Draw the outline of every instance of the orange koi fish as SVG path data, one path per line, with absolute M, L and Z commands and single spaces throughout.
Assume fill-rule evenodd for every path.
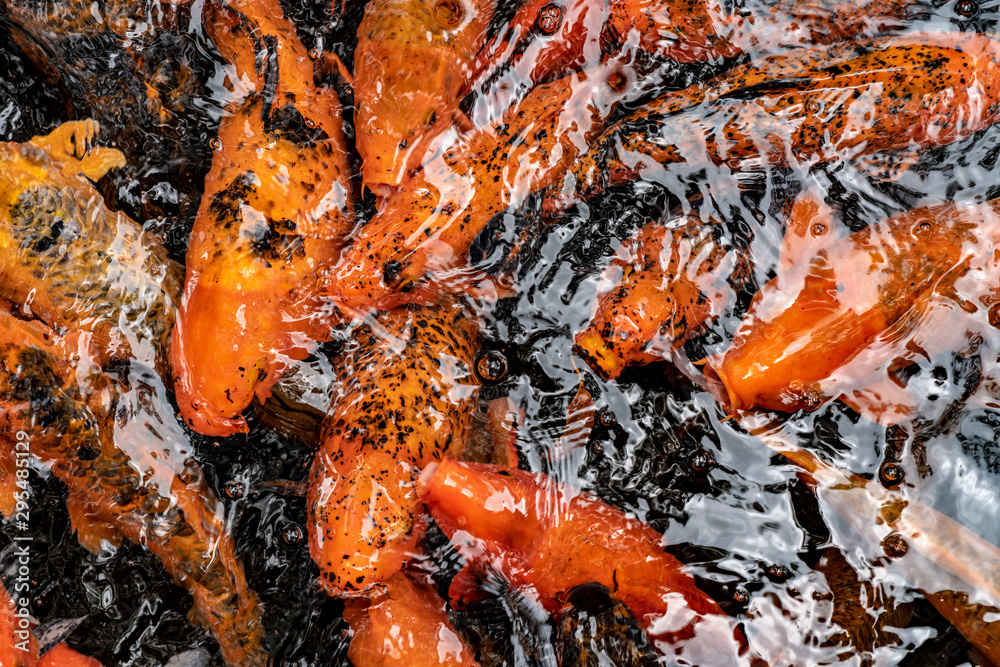
M 1000 285 L 996 284 L 1000 263 L 993 251 L 1000 239 L 1000 199 L 981 204 L 950 203 L 918 208 L 873 225 L 818 253 L 808 262 L 797 263 L 767 284 L 756 296 L 728 351 L 709 359 L 707 374 L 721 382 L 720 399 L 732 413 L 755 407 L 785 411 L 816 408 L 831 398 L 843 397 L 848 403 L 865 399 L 864 391 L 873 384 L 886 389 L 888 373 L 916 356 L 927 356 L 961 347 L 974 330 L 989 335 L 997 321 L 995 304 L 1000 298 Z M 882 409 L 871 414 L 875 418 L 893 419 L 897 406 L 885 395 Z
M 0 664 L 4 667 L 102 667 L 101 663 L 95 659 L 76 652 L 63 643 L 58 644 L 49 650 L 39 659 L 37 642 L 30 628 L 29 618 L 16 614 L 13 600 L 5 587 L 0 586 Z M 22 609 L 27 607 L 28 601 L 21 599 Z
M 240 414 L 256 396 L 263 401 L 291 360 L 303 359 L 329 332 L 316 286 L 339 252 L 341 240 L 354 222 L 341 109 L 334 90 L 314 84 L 313 63 L 277 2 L 230 2 L 231 9 L 209 5 L 207 28 L 224 58 L 235 67 L 234 79 L 253 82 L 254 90 L 222 120 L 216 142 L 217 149 L 188 248 L 184 300 L 172 338 L 171 358 L 178 404 L 185 421 L 202 434 L 225 436 L 248 429 Z
M 687 339 L 697 334 L 707 322 L 717 317 L 735 301 L 735 292 L 727 279 L 735 272 L 738 259 L 735 252 L 719 240 L 710 225 L 705 225 L 695 218 L 684 218 L 668 223 L 651 223 L 625 242 L 602 279 L 615 285 L 597 302 L 591 324 L 576 336 L 576 350 L 599 373 L 607 378 L 616 379 L 626 367 L 662 360 Z
M 562 606 L 561 594 L 581 584 L 594 581 L 608 587 L 634 614 L 660 646 L 695 637 L 701 645 L 711 646 L 716 655 L 735 659 L 745 642 L 740 632 L 734 632 L 717 603 L 699 589 L 680 563 L 662 549 L 660 533 L 589 494 L 558 484 L 545 475 L 485 464 L 463 463 L 448 458 L 428 466 L 418 480 L 417 491 L 433 517 L 471 565 L 452 583 L 452 597 L 460 596 L 460 589 L 473 577 L 471 568 L 491 567 L 514 586 L 525 591 L 552 614 Z
M 149 347 L 160 362 L 157 370 L 166 375 L 166 354 L 181 284 L 181 268 L 167 257 L 166 250 L 143 233 L 142 227 L 122 213 L 110 211 L 90 181 L 125 163 L 119 150 L 95 146 L 99 125 L 89 120 L 66 122 L 47 135 L 24 143 L 0 143 L 0 278 L 0 297 L 17 303 L 22 313 L 42 319 L 59 330 L 89 331 L 93 336 L 92 348 L 101 360 L 128 359 Z
M 598 64 L 605 57 L 598 37 L 607 16 L 606 0 L 571 0 L 567 2 L 548 0 L 529 0 L 519 7 L 510 22 L 477 54 L 468 91 L 478 91 L 489 98 L 497 112 L 502 112 L 515 97 L 520 97 L 538 84 L 551 81 Z
M 587 70 L 632 44 L 656 56 L 681 63 L 693 63 L 734 57 L 746 52 L 765 54 L 784 48 L 836 42 L 861 35 L 870 36 L 882 29 L 898 25 L 915 0 L 867 0 L 863 2 L 820 0 L 809 2 L 745 3 L 738 13 L 717 0 L 574 0 L 569 1 L 531 0 L 520 7 L 510 22 L 482 51 L 476 60 L 472 90 L 480 89 L 488 97 L 501 97 L 504 101 L 491 100 L 492 105 L 502 112 L 507 98 L 574 71 Z
M 972 33 L 924 33 L 834 45 L 820 49 L 798 49 L 737 68 L 713 80 L 682 91 L 667 94 L 606 130 L 571 170 L 577 196 L 588 197 L 613 184 L 636 178 L 672 164 L 724 165 L 736 171 L 765 165 L 805 167 L 834 160 L 881 159 L 884 163 L 896 162 L 895 169 L 904 168 L 915 149 L 948 144 L 981 130 L 1000 119 L 1000 42 Z M 553 200 L 549 208 L 566 205 Z
M 3 446 L 20 451 L 30 449 L 69 489 L 68 511 L 83 546 L 100 553 L 102 539 L 118 544 L 124 538 L 149 549 L 163 564 L 176 583 L 190 591 L 194 599 L 192 619 L 204 625 L 217 639 L 226 662 L 233 665 L 265 665 L 266 657 L 262 652 L 263 630 L 258 599 L 246 582 L 242 567 L 225 532 L 224 511 L 194 463 L 187 463 L 171 477 L 163 478 L 152 464 L 128 454 L 118 442 L 117 406 L 129 392 L 80 353 L 80 336 L 74 334 L 62 339 L 42 323 L 21 321 L 0 309 L 0 436 Z M 185 436 L 167 411 L 142 419 L 129 415 L 141 428 L 123 431 L 148 442 L 129 442 L 129 450 L 152 452 L 162 449 L 165 443 Z
M 472 60 L 485 43 L 487 30 L 495 9 L 496 0 L 379 0 L 368 4 L 358 32 L 353 84 L 356 107 L 355 121 L 357 150 L 361 156 L 364 186 L 383 199 L 393 192 L 432 155 L 449 129 L 472 130 L 471 123 L 459 109 Z
M 469 275 L 460 276 L 471 243 L 495 216 L 522 203 L 532 192 L 550 186 L 562 176 L 600 128 L 617 101 L 635 93 L 616 80 L 617 66 L 609 65 L 582 78 L 571 76 L 533 89 L 524 100 L 495 123 L 472 132 L 409 179 L 380 213 L 357 231 L 324 289 L 334 300 L 351 309 L 388 309 L 404 303 L 435 302 L 448 279 L 469 281 Z
M 353 598 L 346 601 L 344 615 L 354 633 L 348 651 L 348 656 L 355 667 L 429 667 L 440 665 L 459 667 L 476 667 L 476 662 L 449 620 L 444 603 L 435 591 L 433 582 L 427 577 L 400 571 L 384 581 L 384 589 L 376 592 L 371 598 Z
M 323 442 L 313 464 L 308 495 L 310 550 L 321 571 L 321 583 L 332 595 L 356 595 L 368 590 L 401 569 L 414 551 L 426 523 L 415 492 L 415 480 L 424 466 L 446 455 L 461 455 L 472 429 L 478 381 L 473 373 L 479 326 L 457 304 L 448 303 L 434 308 L 401 308 L 386 313 L 359 334 L 349 357 L 345 358 L 344 386 L 333 401 L 325 423 Z
M 794 435 L 762 414 L 743 416 L 740 424 L 772 449 L 780 453 L 804 471 L 800 476 L 816 493 L 820 500 L 853 525 L 870 545 L 886 555 L 910 584 L 920 590 L 935 609 L 993 664 L 1000 664 L 1000 549 L 955 520 L 906 495 L 832 466 L 798 445 Z
M 747 2 L 736 12 L 716 0 L 610 0 L 608 18 L 601 35 L 602 45 L 607 52 L 613 52 L 631 38 L 645 51 L 681 63 L 689 63 L 735 57 L 743 53 L 770 54 L 784 48 L 832 43 L 861 36 L 871 37 L 876 32 L 901 25 L 913 0 L 822 0 L 784 2 Z

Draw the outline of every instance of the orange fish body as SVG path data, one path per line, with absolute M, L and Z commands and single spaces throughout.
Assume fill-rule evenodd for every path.
M 572 0 L 568 2 L 554 2 L 550 0 L 530 0 L 521 5 L 510 21 L 480 52 L 475 62 L 469 88 L 485 96 L 494 114 L 506 110 L 520 91 L 529 91 L 536 86 L 565 76 L 574 71 L 584 70 L 598 64 L 604 56 L 599 40 L 600 31 L 606 17 L 607 9 L 605 0 Z
M 358 230 L 329 279 L 326 291 L 336 302 L 354 309 L 387 309 L 405 303 L 435 300 L 449 278 L 465 266 L 469 247 L 495 216 L 523 202 L 531 192 L 553 185 L 564 173 L 611 112 L 614 103 L 628 92 L 609 87 L 608 76 L 616 70 L 612 66 L 582 81 L 573 76 L 536 87 L 520 103 L 492 125 L 475 130 L 410 178 L 379 214 Z
M 102 374 L 92 359 L 80 356 L 80 336 L 74 333 L 63 338 L 38 321 L 22 321 L 0 310 L 0 422 L 3 447 L 18 448 L 26 433 L 32 455 L 44 462 L 69 489 L 67 508 L 82 545 L 100 551 L 102 539 L 120 542 L 123 537 L 152 551 L 177 583 L 190 591 L 194 598 L 193 616 L 216 636 L 228 664 L 264 665 L 259 601 L 248 585 L 221 518 L 225 515 L 197 467 L 188 464 L 159 487 L 155 471 L 117 445 L 117 411 L 112 406 L 125 407 L 123 389 L 109 376 Z M 139 428 L 151 442 L 127 442 L 130 451 L 152 451 L 163 448 L 163 439 L 183 438 L 183 432 L 167 413 L 154 415 L 155 429 Z
M 206 26 L 221 51 L 242 79 L 254 82 L 255 92 L 222 120 L 216 141 L 216 152 L 188 247 L 185 296 L 172 339 L 171 358 L 178 404 L 186 423 L 201 433 L 223 436 L 247 430 L 241 414 L 256 394 L 263 402 L 290 360 L 300 360 L 310 353 L 314 341 L 330 336 L 316 288 L 323 271 L 333 263 L 353 220 L 347 160 L 340 107 L 335 91 L 313 84 L 313 66 L 293 27 L 271 3 L 251 3 L 240 12 L 214 10 Z
M 602 40 L 605 49 L 611 51 L 631 37 L 646 51 L 683 64 L 735 57 L 743 53 L 770 54 L 789 47 L 831 43 L 860 36 L 870 37 L 881 29 L 902 24 L 907 9 L 915 0 L 822 0 L 781 2 L 746 2 L 735 12 L 728 3 L 710 0 L 612 0 L 608 8 L 608 19 L 603 29 Z
M 735 300 L 735 294 L 726 279 L 735 271 L 735 254 L 717 239 L 710 228 L 696 219 L 668 225 L 659 222 L 648 225 L 623 244 L 622 250 L 605 273 L 605 277 L 620 276 L 613 288 L 596 303 L 595 314 L 587 328 L 576 336 L 576 349 L 596 371 L 608 378 L 617 378 L 627 366 L 663 360 L 679 345 L 700 331 L 704 324 L 718 316 Z
M 345 363 L 345 385 L 332 404 L 326 420 L 323 443 L 313 463 L 308 498 L 310 522 L 310 550 L 321 571 L 321 582 L 332 595 L 358 595 L 396 573 L 411 556 L 425 524 L 413 486 L 423 466 L 448 454 L 461 455 L 471 431 L 478 383 L 472 371 L 477 349 L 478 327 L 455 303 L 432 308 L 398 308 L 379 317 L 373 330 L 361 332 Z
M 418 483 L 418 493 L 434 519 L 459 547 L 466 559 L 481 567 L 492 567 L 515 587 L 526 589 L 552 614 L 562 606 L 560 595 L 581 584 L 595 581 L 611 589 L 655 639 L 667 642 L 698 636 L 700 641 L 716 641 L 718 650 L 733 657 L 739 652 L 738 642 L 717 603 L 699 589 L 679 561 L 662 549 L 660 533 L 591 495 L 557 484 L 545 475 L 485 464 L 462 463 L 446 457 L 440 464 L 427 468 Z
M 914 149 L 947 144 L 986 128 L 1000 118 L 1000 42 L 973 33 L 925 33 L 840 44 L 820 49 L 798 49 L 741 66 L 711 81 L 665 95 L 605 131 L 573 168 L 578 196 L 590 196 L 606 186 L 636 178 L 659 165 L 682 163 L 694 166 L 724 165 L 736 171 L 766 164 L 803 167 L 839 159 L 873 158 L 873 154 L 905 163 Z
M 100 661 L 81 654 L 71 649 L 62 642 L 48 651 L 39 659 L 37 642 L 30 628 L 30 618 L 16 614 L 14 601 L 5 587 L 0 586 L 0 664 L 4 667 L 102 667 Z M 28 600 L 21 598 L 21 609 L 27 609 Z
M 66 644 L 60 643 L 45 653 L 38 661 L 37 667 L 102 667 L 102 664 L 94 658 L 79 653 L 69 648 Z
M 391 193 L 432 154 L 448 129 L 466 130 L 468 124 L 459 108 L 472 60 L 485 43 L 487 29 L 494 12 L 495 0 L 381 0 L 368 4 L 358 32 L 353 85 L 357 110 L 355 120 L 357 150 L 361 156 L 364 185 L 381 198 Z
M 181 268 L 169 259 L 164 248 L 145 237 L 141 226 L 123 214 L 109 210 L 90 181 L 125 163 L 120 151 L 92 145 L 100 129 L 95 121 L 66 122 L 47 135 L 22 144 L 0 142 L 0 297 L 16 303 L 25 315 L 38 317 L 57 329 L 87 331 L 93 334 L 92 349 L 103 360 L 140 354 L 142 345 L 151 346 L 158 359 L 164 361 L 181 283 Z M 159 364 L 159 371 L 166 373 L 165 364 Z
M 755 298 L 727 353 L 708 359 L 710 370 L 725 387 L 720 397 L 732 412 L 758 407 L 780 411 L 811 410 L 830 399 L 864 389 L 882 379 L 901 362 L 915 354 L 929 355 L 957 347 L 968 337 L 968 327 L 991 326 L 984 320 L 997 321 L 994 311 L 1000 288 L 995 282 L 999 267 L 992 250 L 1000 238 L 1000 200 L 983 204 L 944 204 L 911 210 L 849 236 L 844 242 L 820 251 L 811 261 L 797 264 L 768 283 Z M 955 284 L 968 274 L 992 277 L 990 285 L 979 279 Z
M 400 571 L 384 582 L 384 590 L 373 595 L 371 599 L 356 598 L 346 601 L 344 615 L 353 632 L 348 655 L 354 667 L 430 667 L 440 665 L 455 667 L 475 667 L 477 663 L 456 632 L 448 617 L 444 602 L 435 591 L 433 581 L 420 575 L 411 575 Z

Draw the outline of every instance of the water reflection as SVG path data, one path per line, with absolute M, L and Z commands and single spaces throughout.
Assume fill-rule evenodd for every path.
M 217 647 L 183 617 L 193 602 L 169 582 L 193 571 L 192 553 L 217 554 L 238 585 L 245 572 L 260 652 L 279 664 L 363 664 L 385 637 L 426 635 L 427 652 L 407 663 L 475 660 L 481 665 L 592 664 L 654 660 L 643 627 L 676 664 L 729 664 L 715 651 L 729 640 L 663 642 L 702 624 L 679 604 L 648 618 L 616 573 L 635 565 L 623 551 L 548 594 L 524 543 L 486 544 L 490 530 L 527 531 L 525 518 L 459 523 L 452 513 L 519 506 L 519 496 L 465 481 L 454 502 L 435 507 L 436 526 L 413 500 L 423 467 L 447 453 L 522 469 L 560 486 L 531 496 L 542 508 L 586 490 L 609 512 L 624 511 L 685 567 L 699 597 L 772 665 L 997 663 L 996 571 L 1000 521 L 993 203 L 996 197 L 995 6 L 988 2 L 754 3 L 384 3 L 289 6 L 257 2 L 55 4 L 6 1 L 0 7 L 0 138 L 25 142 L 70 120 L 97 119 L 102 131 L 81 149 L 115 146 L 124 158 L 89 172 L 70 191 L 43 172 L 48 189 L 19 203 L 53 223 L 28 240 L 73 298 L 43 282 L 34 295 L 6 273 L 4 297 L 15 301 L 5 332 L 12 354 L 46 346 L 75 402 L 58 397 L 59 421 L 30 424 L 41 448 L 76 414 L 102 449 L 44 447 L 32 469 L 38 620 L 85 619 L 66 641 L 109 664 L 160 665 L 184 651 L 202 658 Z M 773 359 L 754 356 L 750 388 L 708 391 L 703 359 L 715 368 L 750 337 L 754 321 L 771 322 L 805 293 L 809 314 L 860 316 L 893 300 L 877 360 L 860 356 L 871 337 L 816 339 L 800 321 L 753 340 L 779 348 Z M 86 476 L 111 457 L 148 497 L 206 517 L 191 551 L 185 522 L 159 506 L 93 511 L 107 500 L 57 467 L 67 460 Z M 316 578 L 336 569 L 329 553 L 314 565 L 306 542 L 324 532 L 353 545 L 334 556 L 362 556 L 353 581 Z M 63 276 L 51 254 L 86 243 L 115 249 L 99 263 Z M 552 572 L 566 573 L 596 531 L 591 524 L 553 542 Z M 165 363 L 183 259 L 188 273 L 183 348 Z M 772 409 L 764 423 L 735 410 L 753 404 Z M 209 624 L 230 663 L 237 664 L 223 628 Z M 794 337 L 815 343 L 816 359 L 806 360 Z M 160 542 L 141 535 L 141 527 L 176 533 Z M 120 211 L 139 223 L 99 224 Z M 914 294 L 910 273 L 930 286 Z M 357 592 L 346 604 L 326 593 Z

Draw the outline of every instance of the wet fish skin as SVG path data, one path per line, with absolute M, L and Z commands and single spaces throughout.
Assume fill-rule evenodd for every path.
M 184 299 L 172 338 L 171 358 L 178 404 L 186 423 L 201 434 L 224 436 L 247 431 L 242 413 L 255 396 L 263 401 L 290 361 L 305 359 L 317 342 L 330 336 L 330 319 L 316 288 L 322 274 L 332 266 L 342 245 L 342 238 L 353 224 L 353 207 L 341 108 L 334 90 L 314 84 L 314 64 L 276 3 L 231 3 L 225 8 L 210 2 L 206 29 L 239 78 L 253 82 L 254 90 L 241 102 L 235 102 L 220 125 L 215 154 L 189 244 Z
M 919 33 L 794 50 L 740 66 L 717 78 L 675 93 L 668 93 L 604 131 L 571 169 L 577 197 L 587 198 L 612 185 L 655 173 L 676 163 L 696 166 L 723 165 L 738 171 L 767 165 L 805 167 L 831 161 L 881 158 L 883 177 L 893 177 L 893 170 L 904 169 L 916 150 L 948 144 L 989 126 L 1000 117 L 1000 42 L 973 33 Z M 552 201 L 551 208 L 566 206 Z
M 455 630 L 448 617 L 444 602 L 436 592 L 433 581 L 424 575 L 401 571 L 389 578 L 370 598 L 356 598 L 346 601 L 344 615 L 353 633 L 348 655 L 354 667 L 428 667 L 440 665 L 463 667 L 474 667 L 478 664 Z
M 706 0 L 611 0 L 607 9 L 608 18 L 602 30 L 601 40 L 608 51 L 633 38 L 647 52 L 681 63 L 688 63 L 733 58 L 745 53 L 768 55 L 793 47 L 832 43 L 844 40 L 871 37 L 879 31 L 902 26 L 911 7 L 921 3 L 917 0 L 803 0 L 768 2 L 745 2 L 735 11 L 726 3 Z
M 320 583 L 330 594 L 348 596 L 364 593 L 399 570 L 412 554 L 427 522 L 415 493 L 415 480 L 424 466 L 446 455 L 461 456 L 472 430 L 479 381 L 472 370 L 478 348 L 478 324 L 456 303 L 446 303 L 439 306 L 400 308 L 379 316 L 372 328 L 360 331 L 351 347 L 343 353 L 344 385 L 332 403 L 324 425 L 323 442 L 313 462 L 308 497 L 310 552 L 321 570 Z
M 523 203 L 531 193 L 555 184 L 598 131 L 618 101 L 636 93 L 627 86 L 616 91 L 607 81 L 619 68 L 611 63 L 583 80 L 571 76 L 537 87 L 498 120 L 467 135 L 409 179 L 380 212 L 354 234 L 324 286 L 324 292 L 343 307 L 356 310 L 392 308 L 405 303 L 434 303 L 443 293 L 465 291 L 474 272 L 467 265 L 468 248 L 494 217 Z
M 451 599 L 462 599 L 463 589 L 475 580 L 475 570 L 492 569 L 554 614 L 562 605 L 560 594 L 581 584 L 595 582 L 611 589 L 655 640 L 667 643 L 696 637 L 718 649 L 720 654 L 734 659 L 746 642 L 739 631 L 734 634 L 717 603 L 699 589 L 679 561 L 664 551 L 659 532 L 588 494 L 556 482 L 547 476 L 506 467 L 456 461 L 449 457 L 423 471 L 416 490 L 436 521 L 470 564 L 452 583 Z
M 378 0 L 367 5 L 358 33 L 358 44 L 355 50 L 353 87 L 356 106 L 355 121 L 357 150 L 361 157 L 364 185 L 383 198 L 393 192 L 432 155 L 448 130 L 463 131 L 472 128 L 459 108 L 472 59 L 484 45 L 488 26 L 495 10 L 496 0 Z
M 921 207 L 874 224 L 778 275 L 757 294 L 728 351 L 708 359 L 709 373 L 718 378 L 724 388 L 719 397 L 731 413 L 757 407 L 779 411 L 812 410 L 831 399 L 860 390 L 886 377 L 887 373 L 909 355 L 958 344 L 977 328 L 992 329 L 992 304 L 996 302 L 1000 285 L 984 283 L 980 278 L 963 282 L 964 275 L 983 276 L 997 275 L 993 249 L 1000 237 L 1000 200 L 979 204 L 944 204 Z M 941 329 L 938 317 L 943 317 L 949 323 Z
M 20 321 L 4 311 L 0 317 L 0 431 L 6 446 L 12 447 L 18 431 L 27 434 L 31 453 L 45 463 L 69 489 L 71 517 L 82 543 L 93 548 L 104 538 L 127 539 L 152 551 L 176 583 L 189 590 L 195 599 L 192 616 L 216 637 L 229 665 L 264 665 L 267 657 L 262 653 L 263 632 L 258 597 L 247 585 L 242 567 L 226 534 L 223 509 L 192 460 L 173 476 L 169 489 L 162 489 L 139 471 L 145 467 L 115 442 L 116 397 L 125 394 L 125 389 L 86 358 L 78 356 L 79 345 L 74 336 L 62 339 L 41 323 Z M 159 415 L 162 434 L 181 434 L 180 427 L 166 415 Z M 148 443 L 127 443 L 133 451 L 157 449 L 163 443 L 152 441 Z
M 616 282 L 595 305 L 594 314 L 587 327 L 576 335 L 574 349 L 602 376 L 614 380 L 629 366 L 661 361 L 686 340 L 699 333 L 706 324 L 723 313 L 735 300 L 734 286 L 739 287 L 739 280 L 728 282 L 743 261 L 736 252 L 714 233 L 712 221 L 705 223 L 693 216 L 688 220 L 650 223 L 626 240 L 603 276 Z
M 90 331 L 94 336 L 94 349 L 103 360 L 131 358 L 144 345 L 152 346 L 158 371 L 166 375 L 166 350 L 180 293 L 182 269 L 167 256 L 166 250 L 125 214 L 109 210 L 90 181 L 125 163 L 120 151 L 93 145 L 101 127 L 89 120 L 67 122 L 45 137 L 37 137 L 26 143 L 0 143 L 0 248 L 1 297 L 16 303 L 23 313 L 37 316 L 58 329 Z

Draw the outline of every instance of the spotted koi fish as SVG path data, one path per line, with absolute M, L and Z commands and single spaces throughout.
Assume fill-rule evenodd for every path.
M 915 150 L 955 142 L 993 124 L 1000 116 L 1000 43 L 982 35 L 967 33 L 925 33 L 839 44 L 821 49 L 799 49 L 741 66 L 713 80 L 662 97 L 607 129 L 571 169 L 576 196 L 588 197 L 612 185 L 651 174 L 677 163 L 695 166 L 724 165 L 734 170 L 754 169 L 766 165 L 805 167 L 834 160 L 858 160 L 879 155 L 888 174 L 905 166 Z M 553 201 L 548 205 L 554 209 L 566 205 Z
M 23 143 L 0 143 L 0 277 L 0 297 L 16 303 L 24 315 L 38 317 L 57 329 L 86 331 L 92 334 L 91 348 L 102 361 L 131 358 L 149 347 L 161 373 L 167 376 L 166 355 L 182 280 L 180 267 L 167 256 L 165 249 L 124 214 L 109 210 L 91 181 L 124 164 L 124 156 L 118 150 L 95 146 L 100 126 L 91 120 L 66 122 L 48 135 Z
M 77 336 L 61 338 L 42 323 L 18 320 L 4 310 L 0 313 L 0 435 L 8 448 L 17 446 L 19 431 L 27 435 L 31 450 L 70 490 L 70 517 L 83 545 L 99 552 L 104 539 L 118 544 L 123 538 L 148 548 L 159 559 L 175 582 L 187 589 L 195 599 L 191 617 L 205 626 L 218 640 L 225 660 L 232 665 L 264 665 L 267 657 L 262 653 L 263 632 L 258 597 L 248 586 L 230 540 L 226 538 L 223 509 L 192 460 L 166 480 L 143 461 L 131 456 L 117 442 L 115 396 L 125 396 L 127 390 L 80 353 Z M 168 410 L 155 416 L 160 428 L 128 431 L 135 438 L 145 433 L 146 443 L 129 442 L 129 449 L 160 450 L 164 442 L 184 436 Z
M 432 155 L 448 131 L 463 132 L 471 129 L 471 123 L 459 109 L 472 60 L 485 43 L 487 30 L 495 8 L 495 0 L 379 0 L 368 4 L 358 32 L 353 83 L 356 107 L 355 122 L 357 149 L 362 158 L 362 173 L 365 186 L 383 199 L 393 192 Z
M 361 595 L 400 570 L 413 553 L 427 523 L 414 489 L 422 467 L 447 455 L 461 456 L 471 433 L 479 382 L 473 372 L 479 327 L 457 304 L 448 303 L 432 308 L 400 308 L 384 314 L 357 336 L 357 343 L 345 355 L 344 387 L 333 401 L 325 423 L 323 441 L 312 467 L 308 499 L 310 550 L 321 571 L 321 583 L 331 595 Z
M 467 264 L 468 249 L 493 218 L 524 202 L 531 193 L 556 183 L 598 132 L 618 101 L 636 94 L 614 64 L 584 80 L 571 76 L 533 89 L 523 101 L 494 123 L 471 132 L 409 179 L 383 210 L 355 233 L 335 270 L 328 274 L 324 292 L 347 309 L 388 309 L 401 304 L 436 301 L 443 291 L 462 291 L 469 284 L 471 273 Z
M 666 223 L 651 223 L 625 242 L 603 278 L 614 285 L 595 306 L 595 314 L 585 330 L 577 334 L 575 348 L 597 372 L 608 378 L 617 378 L 626 367 L 662 360 L 686 340 L 700 332 L 704 325 L 718 316 L 735 301 L 734 286 L 728 281 L 741 261 L 733 249 L 720 241 L 711 224 L 705 225 L 693 218 Z
M 253 91 L 228 111 L 215 140 L 216 151 L 188 248 L 185 296 L 172 338 L 171 360 L 178 404 L 185 421 L 200 433 L 223 436 L 247 430 L 241 413 L 255 397 L 263 401 L 290 361 L 306 358 L 316 341 L 329 337 L 329 324 L 316 286 L 337 257 L 343 238 L 353 223 L 352 197 L 340 105 L 334 90 L 314 84 L 314 64 L 276 2 L 231 3 L 226 7 L 211 4 L 206 28 L 225 59 L 234 67 L 234 78 L 253 82 Z

